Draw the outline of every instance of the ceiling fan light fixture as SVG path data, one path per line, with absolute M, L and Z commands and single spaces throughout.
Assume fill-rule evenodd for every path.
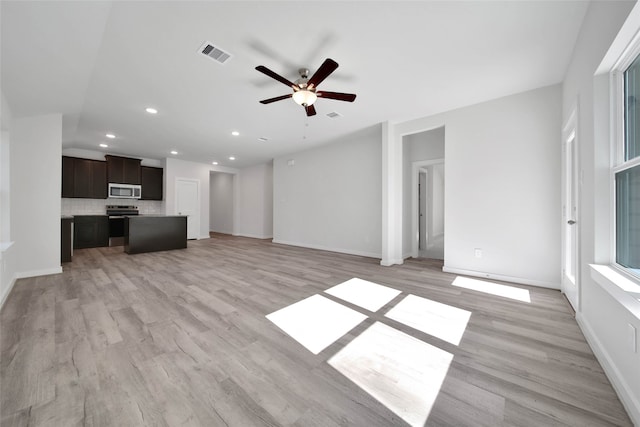
M 307 90 L 303 89 L 295 92 L 292 96 L 293 100 L 298 104 L 302 106 L 309 106 L 313 105 L 317 98 L 317 96 L 314 92 Z

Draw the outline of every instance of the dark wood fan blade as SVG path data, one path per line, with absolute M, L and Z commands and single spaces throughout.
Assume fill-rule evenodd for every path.
M 292 96 L 292 94 L 287 94 L 289 95 L 284 95 L 272 98 L 259 101 L 259 102 L 263 104 L 267 104 L 278 101 L 293 97 Z
M 356 94 L 343 93 L 333 92 L 322 91 L 320 92 L 316 92 L 316 95 L 319 97 L 337 100 L 343 101 L 352 102 L 356 99 Z
M 308 116 L 312 116 L 316 115 L 316 111 L 314 106 L 312 105 L 305 107 L 307 117 Z
M 308 81 L 308 86 L 315 87 L 317 86 L 324 80 L 334 71 L 338 68 L 338 63 L 331 59 L 327 58 L 320 67 Z
M 260 65 L 255 68 L 255 69 L 276 80 L 294 89 L 298 89 L 298 86 L 292 82 L 276 73 L 264 66 Z

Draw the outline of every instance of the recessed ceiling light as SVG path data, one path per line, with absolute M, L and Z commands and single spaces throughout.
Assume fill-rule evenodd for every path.
M 179 153 L 177 151 L 173 150 L 170 152 L 172 155 L 176 155 Z
M 233 156 L 230 156 L 229 159 L 230 160 L 234 160 L 237 159 Z
M 107 148 L 108 146 L 107 144 L 103 143 L 99 144 L 99 146 L 103 148 Z
M 105 135 L 107 138 L 114 139 L 115 137 L 115 135 L 110 133 L 108 133 Z
M 150 114 L 157 114 L 158 112 L 158 110 L 154 108 L 150 107 L 147 107 L 145 111 Z
M 218 163 L 219 162 L 215 161 L 211 163 L 214 165 L 218 165 Z
M 237 131 L 232 131 L 231 135 L 232 134 L 234 136 L 239 136 L 239 132 Z

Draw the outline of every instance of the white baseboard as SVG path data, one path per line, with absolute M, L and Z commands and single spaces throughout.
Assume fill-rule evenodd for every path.
M 607 377 L 611 383 L 632 421 L 636 426 L 640 426 L 640 405 L 639 396 L 634 396 L 627 382 L 616 366 L 606 349 L 600 342 L 587 320 L 580 314 L 580 313 L 576 313 L 576 318 L 577 322 L 594 354 L 601 365 Z
M 503 281 L 521 284 L 546 288 L 560 290 L 559 284 L 517 277 L 496 274 L 456 268 L 448 267 L 446 265 L 442 268 L 443 272 L 459 274 L 476 277 L 480 277 L 490 279 Z
M 404 263 L 404 259 L 381 259 L 380 264 L 382 266 L 402 265 Z
M 15 276 L 11 279 L 10 283 L 5 292 L 1 297 L 0 304 L 0 309 L 2 309 L 7 298 L 10 294 L 17 280 Z
M 273 242 L 274 243 L 287 245 L 321 250 L 325 251 L 341 253 L 366 257 L 373 258 L 381 258 L 381 254 L 363 251 L 351 250 L 352 249 L 337 248 L 311 244 L 279 240 L 274 239 Z
M 47 269 L 35 270 L 15 273 L 15 278 L 17 279 L 49 275 L 62 273 L 62 266 Z
M 234 235 L 232 236 L 243 237 L 259 239 L 271 239 L 274 237 L 271 235 L 258 235 L 243 233 L 236 233 L 231 235 Z

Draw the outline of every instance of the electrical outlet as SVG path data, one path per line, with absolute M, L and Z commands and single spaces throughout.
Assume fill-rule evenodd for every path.
M 637 340 L 636 329 L 632 324 L 628 324 L 627 341 L 629 349 L 631 352 L 636 353 L 637 351 Z
M 476 258 L 482 258 L 482 249 L 478 248 L 477 248 L 475 249 L 474 250 L 474 254 Z

